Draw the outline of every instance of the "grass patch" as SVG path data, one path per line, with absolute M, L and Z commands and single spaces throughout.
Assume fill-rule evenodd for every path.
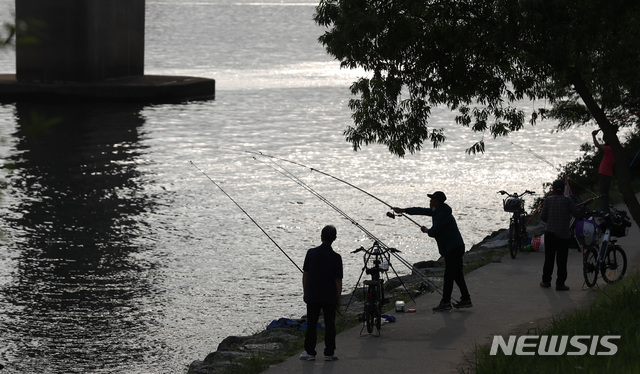
M 640 373 L 640 320 L 637 315 L 640 308 L 640 271 L 616 283 L 603 289 L 591 306 L 553 320 L 546 326 L 539 329 L 536 333 L 528 332 L 521 335 L 566 335 L 570 337 L 578 335 L 621 335 L 620 339 L 612 340 L 619 350 L 613 355 L 575 355 L 545 356 L 536 354 L 532 356 L 505 355 L 500 349 L 495 357 L 489 354 L 490 345 L 476 347 L 474 361 L 469 363 L 468 368 L 462 370 L 463 373 L 487 374 L 506 373 L 601 373 Z M 567 350 L 576 352 L 577 349 L 568 344 Z M 600 345 L 600 351 L 608 351 Z M 586 339 L 580 342 L 587 343 Z

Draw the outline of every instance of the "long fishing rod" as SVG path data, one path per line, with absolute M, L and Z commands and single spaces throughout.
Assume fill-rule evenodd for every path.
M 353 224 L 381 247 L 386 250 L 403 264 L 433 287 L 436 291 L 442 295 L 442 292 L 439 285 L 438 285 L 419 269 L 397 254 L 397 250 L 388 246 L 378 238 L 343 211 L 295 175 L 281 165 L 274 162 L 278 167 L 278 168 L 268 165 L 281 174 L 292 180 L 299 185 L 335 210 Z M 452 299 L 457 302 L 453 297 Z
M 552 163 L 540 155 L 536 153 L 532 150 L 523 146 L 513 143 L 515 142 L 509 142 L 513 145 L 521 148 L 525 150 L 535 157 L 542 161 L 543 162 L 549 165 L 555 170 L 559 173 L 564 174 L 562 169 L 558 166 L 553 165 Z M 579 183 L 572 179 L 571 180 L 571 181 L 576 183 L 577 184 L 592 195 L 597 196 L 598 194 L 583 185 L 579 184 Z M 565 178 L 568 180 L 570 179 L 565 174 Z
M 560 173 L 562 172 L 561 168 L 560 167 L 553 164 L 548 160 L 535 152 L 529 148 L 527 148 L 523 146 L 510 141 L 511 144 L 515 146 L 519 147 L 525 150 L 535 157 L 539 159 L 541 161 L 547 164 L 553 168 L 555 170 Z
M 334 179 L 358 190 L 373 198 L 388 207 L 392 209 L 395 208 L 385 201 L 363 189 L 338 177 L 332 175 L 326 172 L 294 161 L 266 154 L 262 152 L 258 151 L 245 151 L 245 152 L 281 161 L 293 164 L 301 167 L 306 168 L 324 175 Z M 403 216 L 413 223 L 419 227 L 424 226 L 406 215 L 397 214 L 397 216 Z M 393 211 L 386 213 L 389 218 L 395 219 L 396 215 Z
M 197 166 L 191 161 L 188 161 L 206 177 L 227 196 L 246 216 L 266 235 L 271 241 L 296 267 L 302 274 L 303 271 L 268 233 L 238 204 L 222 187 L 211 178 L 201 169 Z

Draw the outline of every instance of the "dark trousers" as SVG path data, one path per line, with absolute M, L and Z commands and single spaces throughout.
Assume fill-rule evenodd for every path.
M 461 291 L 461 300 L 470 300 L 470 295 L 465 282 L 463 270 L 463 257 L 465 250 L 464 245 L 452 250 L 444 256 L 445 260 L 445 265 L 444 280 L 442 300 L 443 303 L 450 303 L 454 281 Z
M 305 350 L 308 354 L 315 356 L 317 352 L 315 349 L 317 341 L 317 326 L 321 310 L 323 314 L 325 325 L 325 345 L 324 356 L 331 356 L 334 354 L 336 347 L 335 339 L 336 335 L 335 319 L 336 315 L 336 304 L 307 303 L 307 327 L 304 344 Z
M 598 203 L 598 211 L 609 213 L 609 191 L 612 179 L 612 177 L 601 174 L 599 174 L 598 186 L 599 192 L 601 196 Z
M 543 270 L 542 281 L 549 284 L 551 281 L 554 268 L 554 261 L 557 265 L 557 274 L 556 285 L 564 285 L 567 278 L 567 266 L 569 239 L 559 237 L 553 232 L 546 231 L 544 235 L 545 251 L 545 260 Z

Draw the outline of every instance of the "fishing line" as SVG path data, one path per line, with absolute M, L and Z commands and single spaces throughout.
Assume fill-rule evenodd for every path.
M 536 153 L 532 150 L 523 146 L 510 141 L 510 145 L 511 144 L 525 150 L 529 153 L 543 162 L 549 165 L 555 170 L 560 173 L 562 173 L 562 172 L 561 168 L 551 163 L 550 161 Z
M 293 161 L 285 159 L 270 155 L 265 154 L 259 151 L 246 151 L 247 153 L 256 154 L 265 157 L 289 163 L 306 168 L 324 175 L 334 179 L 338 181 L 356 189 L 362 192 L 380 202 L 393 210 L 393 206 L 374 195 L 361 188 L 338 177 L 332 175 L 328 173 L 312 167 Z M 406 215 L 402 215 L 410 221 L 419 227 L 423 226 L 411 218 Z M 387 216 L 394 219 L 395 218 L 395 214 L 391 212 L 387 212 Z
M 414 266 L 396 253 L 398 250 L 395 249 L 388 246 L 356 221 L 303 181 L 294 174 L 275 161 L 274 162 L 275 157 L 271 157 L 273 164 L 277 165 L 277 168 L 258 160 L 254 157 L 257 161 L 270 167 L 293 181 L 299 185 L 335 210 L 369 237 L 373 241 L 378 243 L 381 247 L 385 249 L 403 264 L 424 280 L 442 295 L 442 292 L 439 285 L 434 282 L 425 274 L 419 269 Z M 452 296 L 452 300 L 457 301 Z M 398 274 L 395 275 L 399 278 Z
M 539 155 L 530 149 L 520 145 L 513 143 L 515 142 L 509 142 L 513 145 L 525 150 L 532 155 L 545 163 L 549 165 L 560 174 L 564 174 L 563 170 L 559 167 L 554 165 L 549 161 L 543 157 Z M 569 178 L 565 175 L 564 179 L 565 178 L 568 182 L 570 180 L 594 196 L 598 196 L 599 195 L 590 189 L 570 178 Z
M 211 178 L 202 170 L 191 161 L 188 161 L 206 177 L 227 196 L 246 216 L 262 231 L 281 252 L 295 265 L 298 270 L 302 273 L 303 271 L 277 243 L 242 207 L 217 183 Z
M 260 161 L 256 159 L 256 161 L 260 162 L 272 168 L 281 174 L 285 176 L 293 181 L 297 184 L 302 187 L 335 210 L 350 222 L 365 233 L 366 235 L 375 240 L 377 240 L 370 232 L 338 207 L 307 184 L 281 165 L 277 164 L 278 168 L 272 166 Z

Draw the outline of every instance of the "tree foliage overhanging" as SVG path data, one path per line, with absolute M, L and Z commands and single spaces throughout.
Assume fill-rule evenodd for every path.
M 640 206 L 630 185 L 629 173 L 616 130 L 617 126 L 637 125 L 639 121 L 640 99 L 640 3 L 635 0 L 321 0 L 313 19 L 327 31 L 318 39 L 344 68 L 362 68 L 370 73 L 352 84 L 351 91 L 355 98 L 349 101 L 354 123 L 345 130 L 345 137 L 357 151 L 363 145 L 378 143 L 386 145 L 391 153 L 401 156 L 421 150 L 426 141 L 436 147 L 445 140 L 444 129 L 429 127 L 431 107 L 445 106 L 456 112 L 455 122 L 481 134 L 480 139 L 468 148 L 469 153 L 484 152 L 484 135 L 503 136 L 546 117 L 556 120 L 560 129 L 594 120 L 608 138 L 616 157 L 616 171 L 621 192 L 636 222 L 640 222 Z M 516 106 L 519 100 L 541 100 L 547 105 L 527 113 Z M 610 118 L 623 120 L 613 125 Z
M 0 25 L 0 48 L 2 48 L 12 44 L 13 38 L 14 40 L 16 30 L 14 25 L 15 24 L 7 22 L 5 22 Z

